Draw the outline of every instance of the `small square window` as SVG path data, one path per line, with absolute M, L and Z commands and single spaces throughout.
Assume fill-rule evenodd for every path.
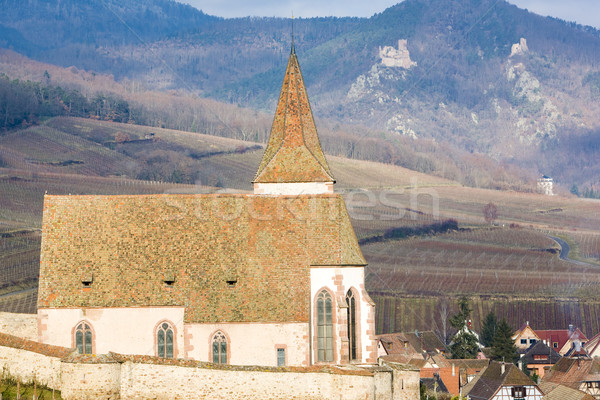
M 530 344 L 534 344 L 538 341 L 536 339 L 530 339 Z
M 232 273 L 231 273 L 227 275 L 226 276 L 225 280 L 228 287 L 230 288 L 234 288 L 236 285 L 238 281 L 238 278 L 236 274 Z
M 520 342 L 522 344 L 527 344 L 527 339 L 521 339 Z
M 82 272 L 81 279 L 82 285 L 84 288 L 88 288 L 91 287 L 93 280 L 93 274 L 90 272 L 84 272 L 83 274 Z
M 518 399 L 522 399 L 526 398 L 526 388 L 522 386 L 516 386 L 512 388 L 512 392 L 511 394 L 513 398 Z
M 285 354 L 285 348 L 277 348 L 277 366 L 280 367 L 281 367 L 286 365 Z
M 558 342 L 553 342 L 553 348 L 557 348 L 558 346 Z
M 163 281 L 167 287 L 172 287 L 175 281 L 175 277 L 173 273 L 172 272 L 168 272 L 163 275 Z

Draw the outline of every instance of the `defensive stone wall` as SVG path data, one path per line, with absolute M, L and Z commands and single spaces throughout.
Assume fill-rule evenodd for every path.
M 322 399 L 375 400 L 404 400 L 419 398 L 419 370 L 409 366 L 397 364 L 358 366 L 267 367 L 218 365 L 188 360 L 169 360 L 146 356 L 129 356 L 112 353 L 105 355 L 78 355 L 71 349 L 43 344 L 9 335 L 0 333 L 0 367 L 6 373 L 23 382 L 36 382 L 61 391 L 62 399 L 136 399 L 159 398 L 196 399 L 198 398 L 259 400 L 274 399 L 318 400 Z
M 37 341 L 38 337 L 38 323 L 37 314 L 24 314 L 18 313 L 0 312 L 0 332 L 6 333 L 30 340 Z
M 60 376 L 57 372 L 61 370 L 61 359 L 70 354 L 73 350 L 55 346 L 47 345 L 10 335 L 6 334 L 0 333 L 0 368 L 3 374 L 7 374 L 18 379 L 23 383 L 35 381 L 49 387 L 57 387 L 60 383 Z

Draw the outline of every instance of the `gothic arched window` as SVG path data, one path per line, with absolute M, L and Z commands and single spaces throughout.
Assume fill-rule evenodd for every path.
M 157 340 L 157 345 L 158 357 L 167 358 L 174 358 L 174 335 L 173 328 L 166 322 L 164 322 L 159 325 L 156 336 Z
M 333 324 L 332 317 L 333 303 L 331 295 L 326 290 L 322 290 L 317 297 L 317 346 L 318 362 L 329 362 L 333 361 Z
M 351 361 L 357 359 L 356 329 L 356 300 L 353 291 L 349 290 L 346 295 L 347 309 L 347 322 L 348 328 L 349 350 L 349 358 Z
M 227 339 L 223 332 L 217 331 L 212 339 L 212 359 L 213 363 L 220 364 L 227 364 Z
M 92 354 L 92 340 L 93 336 L 91 328 L 86 322 L 82 322 L 75 328 L 75 343 L 77 350 L 80 354 Z

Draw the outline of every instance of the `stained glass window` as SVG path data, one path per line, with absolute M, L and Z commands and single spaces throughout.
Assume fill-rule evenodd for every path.
M 224 334 L 220 330 L 213 336 L 212 345 L 213 363 L 220 364 L 227 364 L 227 340 Z
M 174 348 L 173 341 L 174 343 L 173 331 L 172 327 L 166 322 L 160 325 L 157 332 L 157 341 L 158 357 L 167 358 L 174 358 L 173 352 Z
M 77 351 L 81 354 L 92 354 L 92 332 L 90 327 L 87 323 L 83 322 L 76 327 L 75 335 L 75 339 Z
M 346 301 L 348 306 L 347 311 L 347 322 L 349 345 L 349 358 L 351 361 L 357 359 L 356 332 L 356 302 L 353 291 L 349 290 L 346 296 Z

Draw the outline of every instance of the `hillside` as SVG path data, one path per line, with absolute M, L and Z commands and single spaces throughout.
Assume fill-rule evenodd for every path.
M 536 321 L 538 327 L 551 327 L 556 323 L 575 322 L 590 334 L 600 329 L 596 316 L 600 315 L 600 246 L 598 202 L 594 200 L 470 188 L 453 181 L 385 164 L 327 156 L 337 182 L 336 191 L 342 193 L 364 254 L 368 262 L 366 282 L 369 292 L 381 311 L 377 324 L 378 331 L 437 329 L 442 336 L 442 315 L 431 312 L 443 303 L 451 313 L 455 306 L 450 296 L 469 295 L 477 307 L 473 322 L 477 328 L 482 315 L 493 309 L 516 327 L 525 319 Z M 262 155 L 262 148 L 253 143 L 187 132 L 78 118 L 56 117 L 40 125 L 13 132 L 0 138 L 0 154 L 5 165 L 0 170 L 0 246 L 4 250 L 0 259 L 0 310 L 34 312 L 39 254 L 43 194 L 73 194 L 204 193 L 227 190 L 242 192 L 251 190 L 250 182 Z M 185 171 L 184 165 L 198 175 L 194 185 L 127 178 L 133 172 L 165 171 L 170 177 L 177 170 Z M 549 233 L 562 236 L 572 244 L 572 256 L 589 263 L 580 265 L 558 260 L 557 244 L 546 237 Z M 493 227 L 485 222 L 482 209 L 489 201 L 498 206 L 498 217 Z M 452 220 L 458 225 L 442 234 L 437 225 Z M 128 140 L 114 141 L 119 136 Z
M 379 154 L 387 145 L 392 156 L 378 160 L 436 174 L 474 186 L 492 187 L 491 179 L 472 176 L 460 164 L 489 158 L 505 169 L 516 168 L 525 182 L 540 174 L 551 175 L 566 192 L 576 183 L 580 193 L 598 188 L 600 145 L 600 34 L 593 29 L 531 14 L 504 1 L 434 0 L 407 0 L 369 18 L 325 18 L 297 19 L 294 23 L 295 41 L 316 115 L 328 119 L 332 134 L 348 142 L 378 141 Z M 188 6 L 165 0 L 114 2 L 33 0 L 27 3 L 7 0 L 0 10 L 0 28 L 3 33 L 0 45 L 45 62 L 111 75 L 133 91 L 137 88 L 167 90 L 176 89 L 262 110 L 271 110 L 279 89 L 280 77 L 290 45 L 291 20 L 276 18 L 250 18 L 224 19 L 210 16 Z M 406 161 L 404 156 L 418 148 L 427 148 L 420 160 Z M 477 169 L 493 169 L 486 160 Z M 346 149 L 344 156 L 362 157 Z

